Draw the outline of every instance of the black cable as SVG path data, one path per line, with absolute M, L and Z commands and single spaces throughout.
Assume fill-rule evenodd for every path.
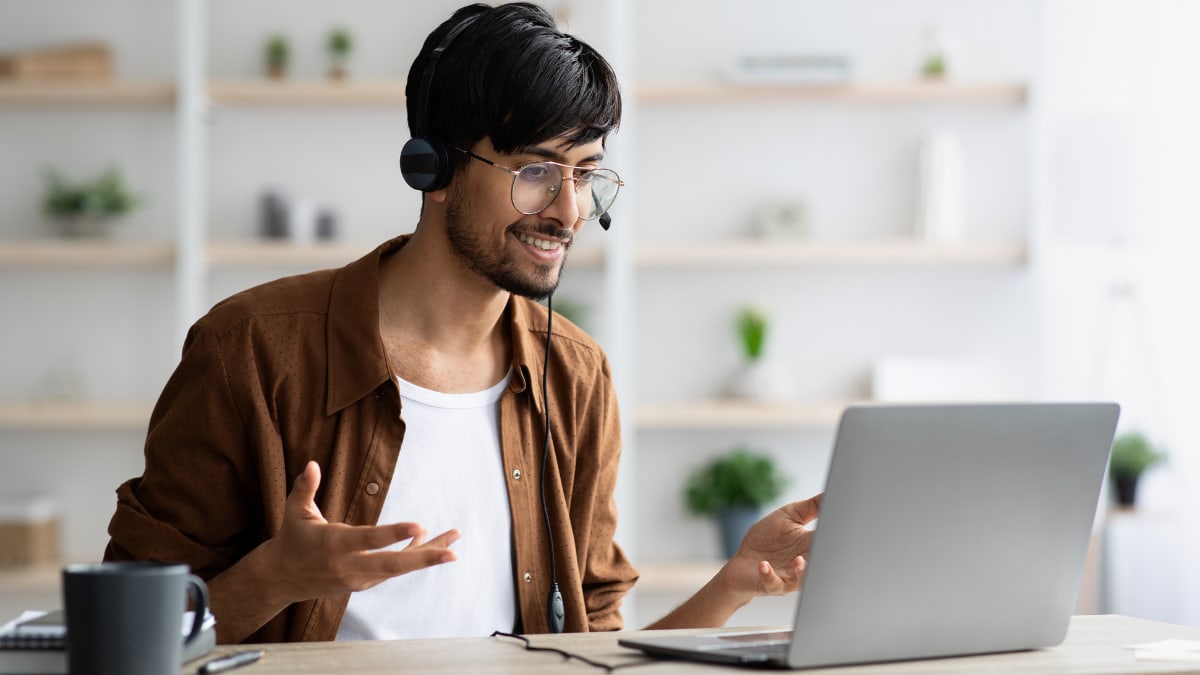
M 543 369 L 542 386 L 543 403 L 545 416 L 545 431 L 540 483 L 541 498 L 547 533 L 552 583 L 552 588 L 547 600 L 547 621 L 551 633 L 563 633 L 565 618 L 565 608 L 557 580 L 553 532 L 546 495 L 546 481 L 550 443 L 550 402 L 547 395 L 548 387 L 548 367 L 550 354 L 552 319 L 552 294 L 547 297 L 547 329 Z
M 594 667 L 602 669 L 606 672 L 611 672 L 620 669 L 670 662 L 666 660 L 653 659 L 613 665 L 596 661 L 584 656 L 556 648 L 533 646 L 530 640 L 524 636 L 494 630 L 490 637 L 503 637 L 515 639 L 524 643 L 524 648 L 529 651 L 554 653 L 560 655 L 566 659 L 575 659 Z

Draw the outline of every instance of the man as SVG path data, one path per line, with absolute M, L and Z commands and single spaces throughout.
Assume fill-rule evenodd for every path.
M 604 218 L 621 182 L 601 165 L 606 137 L 619 123 L 620 101 L 615 74 L 593 48 L 556 30 L 549 14 L 531 4 L 464 7 L 430 35 L 408 74 L 408 112 L 414 138 L 402 153 L 405 180 L 425 192 L 418 227 L 343 268 L 287 278 L 240 293 L 217 305 L 190 330 L 179 366 L 167 384 L 150 420 L 144 474 L 120 486 L 106 557 L 184 561 L 208 581 L 221 642 L 387 638 L 486 634 L 495 629 L 530 632 L 620 629 L 620 602 L 638 576 L 613 540 L 616 518 L 613 496 L 620 446 L 617 410 L 606 357 L 589 336 L 531 300 L 553 294 L 569 247 L 586 221 Z M 653 627 L 718 626 L 755 595 L 793 592 L 800 582 L 816 499 L 784 507 L 754 526 L 737 554 L 709 584 Z

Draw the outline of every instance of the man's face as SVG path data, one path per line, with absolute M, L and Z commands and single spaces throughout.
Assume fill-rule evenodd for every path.
M 467 267 L 505 291 L 537 299 L 547 297 L 557 288 L 568 249 L 584 221 L 580 220 L 573 181 L 564 180 L 559 194 L 545 210 L 533 215 L 524 215 L 514 207 L 512 200 L 513 177 L 511 173 L 473 159 L 455 177 L 449 188 L 447 210 L 447 234 L 452 247 Z M 471 149 L 476 155 L 517 171 L 527 163 L 547 160 L 585 169 L 598 167 L 604 154 L 602 140 L 572 147 L 561 139 L 526 148 L 514 154 L 502 154 L 495 151 L 487 137 Z M 569 177 L 572 169 L 553 167 Z

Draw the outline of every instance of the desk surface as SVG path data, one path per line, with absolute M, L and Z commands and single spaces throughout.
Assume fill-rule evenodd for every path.
M 361 642 L 336 642 L 262 645 L 265 654 L 257 664 L 229 671 L 231 675 L 367 675 L 418 672 L 443 673 L 524 673 L 604 673 L 601 669 L 553 654 L 525 651 L 518 641 L 501 638 L 469 638 L 457 639 Z M 1174 672 L 1200 673 L 1200 662 L 1139 661 L 1125 645 L 1174 638 L 1200 640 L 1200 629 L 1113 615 L 1074 617 L 1066 640 L 1056 648 L 993 655 L 799 671 L 833 675 L 941 673 L 1029 673 L 1114 674 Z M 631 633 L 595 633 L 531 637 L 535 645 L 556 647 L 611 665 L 650 660 L 616 644 L 617 638 Z M 621 671 L 637 674 L 656 675 L 697 672 L 754 673 L 764 671 L 676 662 L 666 662 Z M 226 654 L 246 648 L 242 646 L 222 646 L 214 654 Z M 197 662 L 182 672 L 194 675 Z

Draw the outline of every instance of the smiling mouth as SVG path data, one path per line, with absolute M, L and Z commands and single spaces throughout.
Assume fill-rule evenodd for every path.
M 556 240 L 542 238 L 533 234 L 525 233 L 516 233 L 517 238 L 524 243 L 543 251 L 552 251 L 564 246 L 564 242 Z

